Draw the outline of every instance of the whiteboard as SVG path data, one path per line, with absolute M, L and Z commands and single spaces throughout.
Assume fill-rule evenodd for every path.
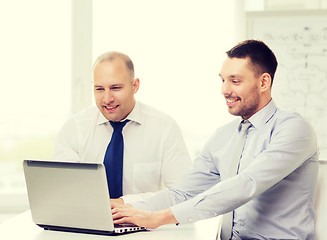
M 276 55 L 279 64 L 276 73 L 272 89 L 272 96 L 278 107 L 282 109 L 289 109 L 297 111 L 309 121 L 315 129 L 320 150 L 320 160 L 327 160 L 327 11 L 323 10 L 309 10 L 307 11 L 293 11 L 249 12 L 246 14 L 247 38 L 262 40 L 269 46 Z

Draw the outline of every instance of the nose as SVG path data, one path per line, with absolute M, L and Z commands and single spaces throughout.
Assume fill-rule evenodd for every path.
M 111 91 L 105 91 L 105 95 L 103 99 L 103 100 L 105 104 L 109 104 L 114 101 L 114 97 Z
M 231 90 L 229 85 L 228 82 L 229 81 L 222 81 L 221 90 L 222 95 L 227 96 L 225 95 L 229 95 L 231 94 Z

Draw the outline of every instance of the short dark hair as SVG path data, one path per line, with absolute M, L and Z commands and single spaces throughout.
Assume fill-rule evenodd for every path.
M 272 51 L 264 42 L 257 40 L 246 40 L 239 43 L 227 52 L 228 57 L 233 58 L 249 58 L 256 75 L 260 75 L 264 73 L 270 74 L 273 83 L 274 76 L 277 68 L 278 63 L 275 55 Z

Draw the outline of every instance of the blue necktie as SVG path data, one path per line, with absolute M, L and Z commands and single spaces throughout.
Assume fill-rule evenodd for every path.
M 104 159 L 104 163 L 106 170 L 110 198 L 120 198 L 123 194 L 122 190 L 123 168 L 123 164 L 124 142 L 122 133 L 122 129 L 129 120 L 125 120 L 124 122 L 115 122 L 109 121 L 114 130 L 109 144 L 106 151 Z

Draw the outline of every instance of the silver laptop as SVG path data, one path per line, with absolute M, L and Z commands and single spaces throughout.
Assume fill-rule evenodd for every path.
M 31 160 L 24 160 L 23 165 L 31 212 L 34 223 L 47 230 L 54 230 L 85 233 L 108 235 L 112 235 L 136 231 L 145 230 L 145 228 L 132 225 L 124 225 L 114 226 L 113 222 L 105 168 L 103 164 L 91 163 L 63 162 Z

